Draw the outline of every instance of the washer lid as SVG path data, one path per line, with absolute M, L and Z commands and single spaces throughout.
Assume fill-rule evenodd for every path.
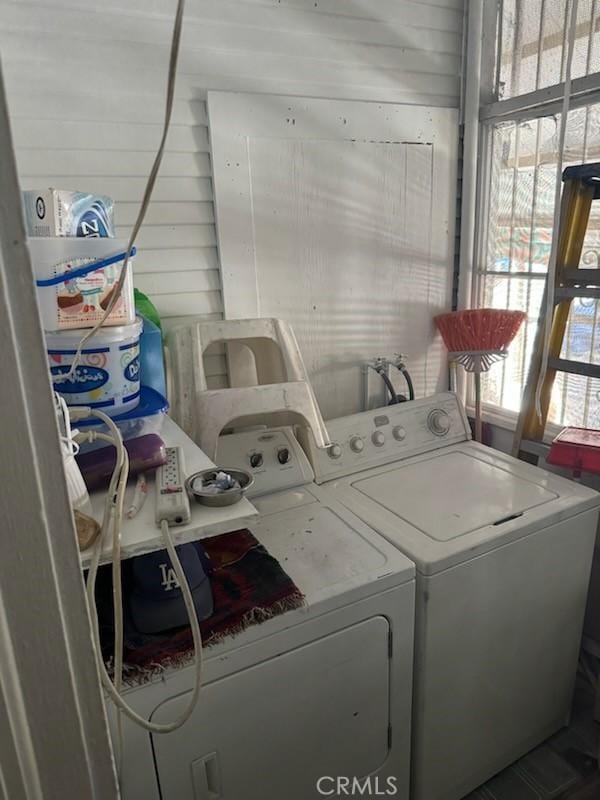
M 422 574 L 432 575 L 590 509 L 600 506 L 600 494 L 589 488 L 474 442 L 464 442 L 330 482 L 326 488 L 368 525 L 380 533 L 413 561 Z
M 530 509 L 555 499 L 559 496 L 540 484 L 517 475 L 504 467 L 459 451 L 436 454 L 426 460 L 400 465 L 394 470 L 355 482 L 354 487 L 371 499 L 436 541 L 449 541 L 486 526 L 502 524 Z

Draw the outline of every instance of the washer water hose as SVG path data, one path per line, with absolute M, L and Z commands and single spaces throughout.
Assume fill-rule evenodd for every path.
M 397 355 L 394 362 L 382 357 L 376 358 L 373 362 L 369 362 L 368 366 L 372 368 L 382 379 L 389 393 L 390 397 L 389 405 L 397 404 L 402 402 L 406 402 L 407 398 L 403 395 L 397 393 L 388 374 L 389 365 L 396 367 L 402 374 L 406 382 L 408 390 L 408 400 L 415 400 L 414 386 L 412 380 L 401 355 Z
M 397 394 L 389 377 L 384 367 L 376 368 L 376 372 L 380 375 L 390 395 L 390 405 L 397 404 L 402 402 L 399 395 Z
M 400 357 L 394 362 L 394 365 L 403 375 L 407 385 L 409 394 L 408 400 L 413 401 L 415 398 L 415 394 L 412 379 L 403 361 L 402 361 Z

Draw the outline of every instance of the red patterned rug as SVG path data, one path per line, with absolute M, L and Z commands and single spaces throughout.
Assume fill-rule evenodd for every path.
M 305 597 L 280 565 L 257 540 L 249 530 L 245 529 L 204 539 L 200 543 L 210 558 L 213 570 L 210 580 L 213 596 L 214 610 L 212 616 L 200 623 L 203 644 L 208 647 L 228 636 L 233 636 L 251 626 L 303 605 Z M 142 634 L 136 630 L 124 604 L 124 682 L 132 684 L 143 683 L 170 668 L 185 665 L 193 658 L 193 643 L 189 626 L 173 629 L 159 635 Z M 105 606 L 100 616 L 104 655 L 109 665 L 112 661 L 112 608 Z M 124 595 L 128 579 L 124 573 Z M 106 597 L 106 587 L 102 594 Z

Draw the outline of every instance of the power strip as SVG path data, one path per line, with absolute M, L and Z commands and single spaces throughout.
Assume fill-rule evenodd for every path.
M 162 521 L 166 520 L 169 525 L 181 525 L 189 523 L 191 519 L 190 502 L 184 484 L 184 456 L 183 449 L 179 446 L 166 448 L 167 462 L 156 469 L 156 497 L 155 518 L 156 524 L 160 526 Z

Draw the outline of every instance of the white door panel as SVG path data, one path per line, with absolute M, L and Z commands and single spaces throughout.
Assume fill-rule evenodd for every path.
M 432 316 L 449 307 L 452 287 L 456 159 L 456 112 L 452 110 L 233 94 L 208 93 L 217 215 L 226 317 L 279 316 L 293 324 L 324 418 L 362 411 L 362 362 L 375 356 L 406 352 L 417 395 L 432 394 L 445 386 L 445 351 L 433 327 Z M 374 400 L 382 399 L 380 380 L 373 375 Z M 402 379 L 397 375 L 396 385 L 402 391 Z
M 364 776 L 376 771 L 384 764 L 388 754 L 389 694 L 388 621 L 380 615 L 205 686 L 189 723 L 178 732 L 153 738 L 161 795 L 166 800 L 296 800 L 317 799 L 316 780 L 323 775 Z M 153 721 L 167 721 L 178 716 L 188 702 L 188 694 L 164 702 L 153 715 Z

